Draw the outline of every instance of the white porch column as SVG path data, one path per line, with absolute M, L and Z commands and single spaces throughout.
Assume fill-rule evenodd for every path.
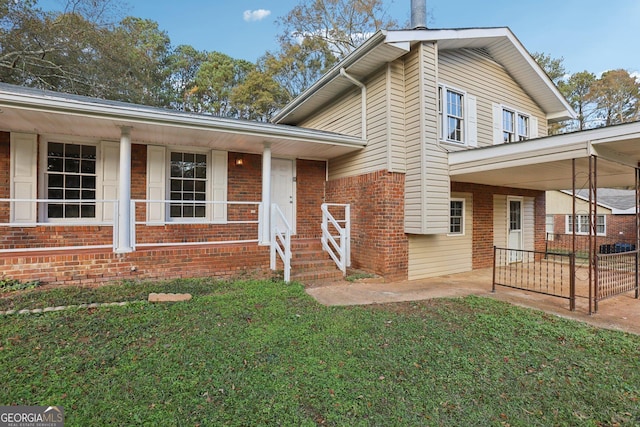
M 116 253 L 122 253 L 133 252 L 130 239 L 131 225 L 131 190 L 131 128 L 122 126 L 121 131 L 120 145 L 119 186 L 118 209 L 118 231 Z
M 271 147 L 270 143 L 264 143 L 262 162 L 262 218 L 260 218 L 261 224 L 261 229 L 260 244 L 267 245 L 270 243 L 270 237 L 271 229 L 270 225 L 271 197 Z

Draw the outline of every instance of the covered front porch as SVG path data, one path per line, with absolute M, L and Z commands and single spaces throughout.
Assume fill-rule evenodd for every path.
M 320 243 L 326 160 L 364 147 L 365 142 L 359 138 L 280 125 L 226 119 L 23 88 L 1 84 L 0 89 L 0 109 L 4 123 L 0 131 L 0 162 L 6 175 L 0 184 L 0 274 L 21 280 L 40 280 L 53 283 L 90 283 L 126 278 L 183 277 L 190 274 L 229 277 L 241 275 L 268 275 L 291 259 L 291 235 L 300 240 L 313 239 Z M 272 253 L 281 254 L 276 268 Z
M 640 190 L 639 170 L 640 154 L 640 122 L 615 126 L 466 151 L 449 154 L 451 181 L 537 190 L 572 190 L 573 195 L 578 190 L 586 190 L 589 195 L 588 253 L 586 257 L 586 266 L 576 261 L 576 226 L 573 227 L 573 245 L 568 254 L 536 247 L 533 252 L 511 247 L 495 248 L 493 285 L 522 289 L 569 299 L 571 309 L 575 309 L 577 272 L 586 267 L 588 313 L 597 312 L 599 301 L 632 291 L 638 296 L 638 251 L 640 240 L 640 203 L 638 197 Z M 636 223 L 635 244 L 627 246 L 622 253 L 602 253 L 597 231 L 596 213 L 599 188 L 633 188 L 636 192 Z M 569 273 L 563 277 L 556 275 L 557 269 L 549 265 L 562 264 Z M 574 197 L 573 219 L 576 214 Z

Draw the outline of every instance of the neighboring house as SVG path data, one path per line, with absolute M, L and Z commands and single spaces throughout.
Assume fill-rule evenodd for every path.
M 261 275 L 269 274 L 272 217 L 270 206 L 276 203 L 292 226 L 294 258 L 311 253 L 310 265 L 326 256 L 319 247 L 322 203 L 349 204 L 351 212 L 351 266 L 383 276 L 387 280 L 425 278 L 492 266 L 494 246 L 545 251 L 545 190 L 571 188 L 571 160 L 583 167 L 589 156 L 600 155 L 603 167 L 602 182 L 612 186 L 633 185 L 638 154 L 639 123 L 546 138 L 548 123 L 575 117 L 572 108 L 508 28 L 379 31 L 279 113 L 271 124 L 217 118 L 10 86 L 0 84 L 0 223 L 0 275 L 21 279 L 38 279 L 54 283 L 87 283 L 124 278 Z M 629 172 L 620 172 L 618 164 L 609 169 L 605 160 L 612 158 L 630 164 Z
M 603 251 L 611 250 L 611 246 L 616 244 L 631 245 L 636 245 L 636 194 L 635 190 L 601 188 L 597 190 L 596 230 L 597 244 L 603 245 Z M 562 190 L 560 191 L 547 191 L 546 196 L 546 218 L 547 248 L 552 249 L 569 250 L 573 243 L 573 213 L 574 198 L 571 191 Z M 576 247 L 581 250 L 585 250 L 588 246 L 589 224 L 589 206 L 588 191 L 584 190 L 576 191 L 575 204 L 576 222 L 575 220 Z

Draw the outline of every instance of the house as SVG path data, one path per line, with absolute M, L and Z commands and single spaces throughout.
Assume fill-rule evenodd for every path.
M 347 265 L 383 276 L 387 280 L 427 278 L 492 266 L 494 247 L 545 251 L 545 191 L 571 187 L 575 169 L 588 170 L 606 186 L 634 185 L 639 155 L 640 123 L 547 138 L 548 124 L 576 116 L 574 111 L 508 28 L 483 28 L 430 30 L 419 24 L 413 30 L 379 31 L 283 109 L 270 124 L 217 118 L 4 85 L 0 86 L 0 275 L 24 280 L 37 279 L 52 283 L 91 283 L 126 278 L 268 275 L 272 268 L 288 270 L 289 259 L 306 256 L 313 270 L 331 241 L 341 247 L 334 259 L 343 271 Z M 327 231 L 328 224 L 343 224 L 345 230 Z
M 578 190 L 574 199 L 572 191 L 566 190 L 557 190 L 546 192 L 546 219 L 547 249 L 557 251 L 568 251 L 573 246 L 573 212 L 575 199 L 575 219 L 576 248 L 583 251 L 588 247 L 589 225 L 589 205 L 588 192 L 584 190 Z M 597 192 L 596 233 L 599 245 L 603 245 L 603 252 L 609 252 L 615 249 L 615 245 L 629 247 L 636 247 L 636 192 L 632 190 L 605 188 L 599 188 Z

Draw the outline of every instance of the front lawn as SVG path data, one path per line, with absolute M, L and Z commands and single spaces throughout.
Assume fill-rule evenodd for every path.
M 191 426 L 247 425 L 409 426 L 454 425 L 539 426 L 560 425 L 610 426 L 640 425 L 640 337 L 599 329 L 488 299 L 473 297 L 357 307 L 323 307 L 306 295 L 301 285 L 264 281 L 230 283 L 201 280 L 111 286 L 102 290 L 114 301 L 132 299 L 132 288 L 174 291 L 187 288 L 195 297 L 189 302 L 162 304 L 135 302 L 123 307 L 79 308 L 58 312 L 0 317 L 0 405 L 63 405 L 68 426 L 108 425 Z M 21 306 L 37 295 L 35 301 L 71 303 L 61 290 L 46 298 L 44 290 L 23 292 L 13 305 L 5 297 L 5 307 Z M 94 302 L 80 298 L 75 304 Z

